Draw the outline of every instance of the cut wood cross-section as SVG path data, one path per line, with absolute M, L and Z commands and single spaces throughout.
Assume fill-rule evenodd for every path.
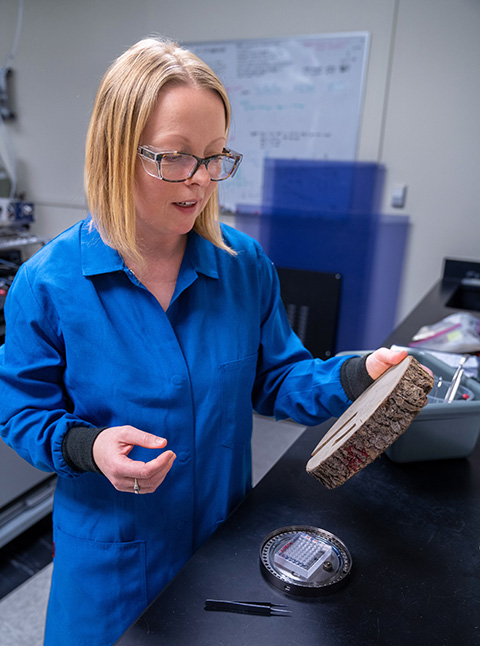
M 427 402 L 427 395 L 433 387 L 433 377 L 411 356 L 407 356 L 402 362 L 390 368 L 368 388 L 360 396 L 343 414 L 326 434 L 314 450 L 306 468 L 307 472 L 319 480 L 325 486 L 330 489 L 337 487 L 373 461 L 391 445 L 408 427 Z

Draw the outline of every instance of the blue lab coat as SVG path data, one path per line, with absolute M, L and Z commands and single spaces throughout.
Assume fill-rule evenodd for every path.
M 340 367 L 346 357 L 314 361 L 290 329 L 281 302 L 276 270 L 255 241 L 230 227 L 223 227 L 225 239 L 239 254 L 234 257 L 191 232 L 173 298 L 167 313 L 127 268 L 119 254 L 105 244 L 86 219 L 55 238 L 20 268 L 6 301 L 7 337 L 0 353 L 1 436 L 33 466 L 59 474 L 54 504 L 55 557 L 45 645 L 111 646 L 242 499 L 251 486 L 251 452 L 252 406 L 259 413 L 310 425 L 341 414 L 350 403 L 339 382 Z M 78 472 L 67 465 L 62 454 L 62 441 L 70 426 L 107 427 L 128 424 L 166 438 L 178 458 L 156 493 L 138 496 L 116 490 L 102 474 Z M 159 453 L 136 447 L 130 457 L 148 461 Z

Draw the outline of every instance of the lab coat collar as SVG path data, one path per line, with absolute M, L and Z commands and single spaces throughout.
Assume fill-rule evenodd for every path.
M 82 268 L 84 276 L 90 276 L 118 271 L 125 269 L 124 260 L 118 252 L 103 241 L 90 216 L 83 223 L 81 229 Z M 196 272 L 201 273 L 212 278 L 218 278 L 218 272 L 217 259 L 214 245 L 200 236 L 193 230 L 189 235 L 185 256 L 190 260 L 190 264 Z
M 192 265 L 196 272 L 201 273 L 212 278 L 218 278 L 218 272 L 217 257 L 214 245 L 199 235 L 193 230 L 189 235 L 187 246 L 185 254 L 189 258 Z
M 93 223 L 91 216 L 83 221 L 80 234 L 81 242 L 82 269 L 84 276 L 90 276 L 118 271 L 123 269 L 125 265 L 123 260 L 119 253 L 114 249 L 105 244 Z

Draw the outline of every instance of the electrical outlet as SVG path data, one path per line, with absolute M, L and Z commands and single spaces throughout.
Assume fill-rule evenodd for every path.
M 406 201 L 407 185 L 403 184 L 404 185 L 399 185 L 394 188 L 392 192 L 391 202 L 391 206 L 397 208 L 404 208 Z

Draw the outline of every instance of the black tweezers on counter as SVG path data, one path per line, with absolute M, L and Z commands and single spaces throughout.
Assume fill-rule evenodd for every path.
M 224 600 L 206 599 L 204 609 L 206 610 L 232 612 L 246 614 L 269 616 L 287 616 L 291 614 L 290 608 L 282 604 L 274 604 L 266 602 L 245 602 Z

